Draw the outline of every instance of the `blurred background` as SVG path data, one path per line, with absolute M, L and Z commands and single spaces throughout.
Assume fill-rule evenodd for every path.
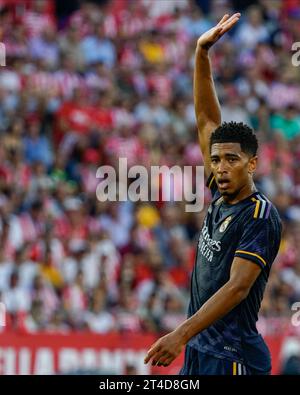
M 0 67 L 0 297 L 6 308 L 6 326 L 0 327 L 0 374 L 82 374 L 94 372 L 98 374 L 177 374 L 182 362 L 182 356 L 168 368 L 153 368 L 143 365 L 144 352 L 157 337 L 173 329 L 185 319 L 189 297 L 189 284 L 199 232 L 205 213 L 186 213 L 181 202 L 99 202 L 96 197 L 98 167 L 104 165 L 117 166 L 120 157 L 128 158 L 128 166 L 136 165 L 202 165 L 202 158 L 197 141 L 192 90 L 195 44 L 198 37 L 217 22 L 225 12 L 242 12 L 242 18 L 236 27 L 216 45 L 211 54 L 215 79 L 224 121 L 242 121 L 253 127 L 260 142 L 259 163 L 256 179 L 257 186 L 275 203 L 282 217 L 284 228 L 281 248 L 273 267 L 261 309 L 258 325 L 272 352 L 274 374 L 300 374 L 300 323 L 294 303 L 300 302 L 300 68 L 292 65 L 292 44 L 300 40 L 300 0 L 231 1 L 227 0 L 142 0 L 136 1 L 114 0 L 102 1 L 0 0 L 0 40 L 6 46 L 6 67 Z M 209 202 L 210 194 L 205 188 L 205 203 Z M 180 188 L 175 179 L 172 188 Z

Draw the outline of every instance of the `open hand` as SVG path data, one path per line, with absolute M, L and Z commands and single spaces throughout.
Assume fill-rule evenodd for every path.
M 201 35 L 197 42 L 197 46 L 203 48 L 208 49 L 216 42 L 228 31 L 236 24 L 239 19 L 241 15 L 240 13 L 236 13 L 231 16 L 230 18 L 228 14 L 225 14 L 218 24 L 206 32 Z

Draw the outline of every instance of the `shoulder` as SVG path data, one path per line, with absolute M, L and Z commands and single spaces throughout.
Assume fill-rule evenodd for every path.
M 279 213 L 274 205 L 266 196 L 259 192 L 257 192 L 254 196 L 250 197 L 251 201 L 247 208 L 243 213 L 244 226 L 249 227 L 255 232 L 256 232 L 262 229 L 266 229 L 273 234 L 279 236 L 282 230 L 282 225 Z
M 262 194 L 259 192 L 253 197 L 251 199 L 255 205 L 253 217 L 255 219 L 268 219 L 270 215 L 271 210 L 273 206 L 271 202 Z
M 280 222 L 280 217 L 277 210 L 271 201 L 264 195 L 260 192 L 256 192 L 253 196 L 249 197 L 250 203 L 245 211 L 245 215 L 250 219 L 257 220 L 257 221 L 262 220 L 267 220 L 276 219 Z

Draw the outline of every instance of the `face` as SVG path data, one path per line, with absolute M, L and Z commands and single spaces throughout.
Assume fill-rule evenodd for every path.
M 211 148 L 211 169 L 215 177 L 221 195 L 228 201 L 235 199 L 244 191 L 251 190 L 252 184 L 252 176 L 256 168 L 257 157 L 251 157 L 242 151 L 239 143 L 214 143 Z

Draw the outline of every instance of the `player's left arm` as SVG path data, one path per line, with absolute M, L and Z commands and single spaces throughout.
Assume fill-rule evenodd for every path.
M 164 366 L 168 366 L 181 352 L 186 343 L 194 336 L 208 327 L 226 315 L 246 298 L 252 286 L 262 270 L 260 266 L 253 263 L 253 260 L 249 260 L 239 257 L 235 257 L 232 264 L 229 281 L 221 288 L 191 317 L 185 321 L 172 332 L 161 338 L 150 348 L 145 359 L 145 364 L 152 360 L 152 365 Z

